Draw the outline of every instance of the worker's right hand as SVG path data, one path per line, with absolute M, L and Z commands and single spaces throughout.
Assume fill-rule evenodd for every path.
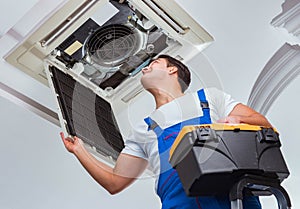
M 60 132 L 60 135 L 62 140 L 64 144 L 64 145 L 69 152 L 74 153 L 80 149 L 82 148 L 82 144 L 83 144 L 81 140 L 77 137 L 76 136 L 72 137 L 65 137 L 63 132 Z

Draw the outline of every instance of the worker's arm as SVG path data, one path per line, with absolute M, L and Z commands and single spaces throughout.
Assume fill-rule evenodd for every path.
M 256 125 L 268 127 L 272 127 L 272 126 L 266 118 L 261 114 L 257 112 L 251 108 L 243 104 L 239 103 L 240 104 L 237 104 L 226 118 L 218 120 L 218 122 L 225 123 L 233 123 L 237 124 L 240 123 L 244 123 L 252 125 Z
M 104 163 L 100 162 L 87 151 L 83 145 L 83 143 L 80 139 L 76 137 L 70 138 L 65 138 L 63 133 L 61 133 L 61 137 L 65 146 L 67 150 L 75 155 L 83 166 L 94 179 L 111 194 L 115 194 L 121 191 L 134 181 L 145 169 L 148 163 L 145 159 L 140 158 L 133 156 L 121 153 L 118 158 L 114 168 L 112 168 Z

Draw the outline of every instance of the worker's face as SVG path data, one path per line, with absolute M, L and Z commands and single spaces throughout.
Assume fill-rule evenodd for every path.
M 142 75 L 141 82 L 142 84 L 145 89 L 152 88 L 156 87 L 161 81 L 162 83 L 168 74 L 169 70 L 169 69 L 167 66 L 167 60 L 163 58 L 158 58 L 160 59 L 153 60 L 149 65 L 149 66 L 142 69 L 143 77 Z
M 167 67 L 167 60 L 163 58 L 161 58 L 153 60 L 149 65 L 148 68 L 154 68 L 165 69 L 166 71 Z

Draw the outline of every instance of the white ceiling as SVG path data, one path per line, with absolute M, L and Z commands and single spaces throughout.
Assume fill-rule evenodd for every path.
M 74 209 L 85 208 L 147 208 L 159 208 L 159 202 L 154 193 L 153 183 L 151 179 L 140 180 L 122 193 L 112 197 L 96 184 L 82 168 L 73 156 L 66 152 L 59 138 L 59 128 L 22 107 L 11 102 L 6 94 L 0 90 L 0 124 L 1 129 L 0 142 L 0 163 L 1 167 L 0 178 L 0 208 L 7 209 L 20 209 L 26 208 L 35 209 L 70 208 Z M 285 29 L 275 28 L 269 24 L 273 18 L 281 12 L 282 0 L 247 1 L 229 0 L 224 1 L 212 0 L 208 1 L 200 0 L 176 0 L 215 38 L 215 42 L 204 51 L 201 57 L 195 57 L 189 64 L 191 68 L 198 68 L 198 60 L 204 56 L 210 63 L 219 79 L 224 90 L 233 95 L 236 99 L 246 103 L 254 83 L 264 66 L 277 50 L 285 43 L 298 44 L 300 40 L 287 33 Z M 300 173 L 299 163 L 297 163 L 299 142 L 297 130 L 299 124 L 300 113 L 298 109 L 299 103 L 300 78 L 296 78 L 285 90 L 275 102 L 269 111 L 267 117 L 279 131 L 281 135 L 283 153 L 290 169 L 291 175 L 283 184 L 290 194 L 294 208 L 300 207 L 300 195 L 297 191 L 300 181 L 297 177 Z M 31 0 L 23 1 L 11 0 L 0 3 L 0 56 L 4 56 L 17 42 L 16 38 L 21 38 L 27 34 L 32 27 L 53 9 L 59 5 L 64 0 Z M 1 59 L 0 64 L 0 82 L 5 84 L 36 100 L 40 103 L 54 110 L 55 106 L 49 89 L 18 70 L 14 68 Z M 270 209 L 276 207 L 274 198 L 263 198 L 264 208 Z M 30 20 L 22 18 L 31 8 L 35 8 Z M 21 37 L 9 32 L 12 27 L 20 33 Z

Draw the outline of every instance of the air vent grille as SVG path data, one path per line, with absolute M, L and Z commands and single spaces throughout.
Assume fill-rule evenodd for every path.
M 124 148 L 124 143 L 116 122 L 113 111 L 110 104 L 100 97 L 94 94 L 95 93 L 74 80 L 71 76 L 64 73 L 51 65 L 50 69 L 53 75 L 52 78 L 55 90 L 58 96 L 58 100 L 64 119 L 66 122 L 66 128 L 69 133 L 78 137 L 88 144 L 96 148 L 99 152 L 112 157 L 116 159 L 119 153 Z

